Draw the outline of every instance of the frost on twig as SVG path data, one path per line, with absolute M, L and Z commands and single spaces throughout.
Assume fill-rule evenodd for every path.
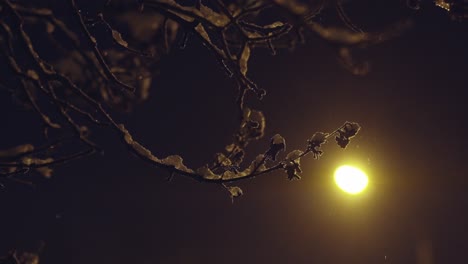
M 300 160 L 310 152 L 316 160 L 323 154 L 320 147 L 333 135 L 341 147 L 345 147 L 359 129 L 356 123 L 347 123 L 331 133 L 315 133 L 306 143 L 306 149 L 293 151 L 282 158 L 282 154 L 286 149 L 286 140 L 279 134 L 273 136 L 268 147 L 252 161 L 244 161 L 247 147 L 265 135 L 266 119 L 262 111 L 246 105 L 246 98 L 252 95 L 260 99 L 266 95 L 266 90 L 256 85 L 249 75 L 249 62 L 256 49 L 268 49 L 273 55 L 285 48 L 290 49 L 303 42 L 307 35 L 314 34 L 334 47 L 341 47 L 345 64 L 352 72 L 357 73 L 348 49 L 376 44 L 396 32 L 371 33 L 360 30 L 352 30 L 350 18 L 341 4 L 338 10 L 349 26 L 341 28 L 324 25 L 315 19 L 326 6 L 321 2 L 307 4 L 302 1 L 234 1 L 204 0 L 191 3 L 176 0 L 110 1 L 99 10 L 89 9 L 86 1 L 72 0 L 63 1 L 68 8 L 56 9 L 36 3 L 27 5 L 20 1 L 0 0 L 0 58 L 3 75 L 0 79 L 0 86 L 40 118 L 48 134 L 69 136 L 54 140 L 48 137 L 43 146 L 36 147 L 26 144 L 0 152 L 0 181 L 16 179 L 32 170 L 50 178 L 54 166 L 98 152 L 102 151 L 90 135 L 91 130 L 100 129 L 117 133 L 128 150 L 143 160 L 168 171 L 173 176 L 180 175 L 204 182 L 223 184 L 252 178 L 278 170 L 284 171 L 289 179 L 300 179 Z M 202 43 L 232 80 L 238 91 L 236 99 L 239 116 L 238 128 L 234 131 L 232 141 L 221 151 L 215 154 L 213 162 L 192 169 L 186 166 L 181 156 L 158 157 L 157 150 L 150 150 L 113 117 L 116 110 L 131 111 L 133 106 L 148 98 L 155 74 L 159 68 L 159 60 L 173 49 L 196 41 Z M 243 194 L 239 187 L 227 187 L 233 198 Z M 44 29 L 49 33 L 46 38 L 37 36 L 38 29 Z M 57 52 L 52 56 L 41 47 L 53 47 Z M 79 147 L 72 151 L 70 145 Z

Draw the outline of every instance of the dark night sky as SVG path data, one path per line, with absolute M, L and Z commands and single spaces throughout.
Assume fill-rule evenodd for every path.
M 250 263 L 416 263 L 417 248 L 431 242 L 435 263 L 467 263 L 468 237 L 467 155 L 468 149 L 467 101 L 468 69 L 468 23 L 452 22 L 442 10 L 429 7 L 413 14 L 415 26 L 402 36 L 366 50 L 362 54 L 372 62 L 372 71 L 365 77 L 352 76 L 336 61 L 333 49 L 314 37 L 305 45 L 291 53 L 284 51 L 273 57 L 262 51 L 255 54 L 248 74 L 269 93 L 262 102 L 252 101 L 255 107 L 263 109 L 267 118 L 266 137 L 250 148 L 252 153 L 263 152 L 271 136 L 279 132 L 286 138 L 289 150 L 303 147 L 305 140 L 316 131 L 332 131 L 346 120 L 359 122 L 364 128 L 345 151 L 331 142 L 325 148 L 325 154 L 319 161 L 303 159 L 303 180 L 289 182 L 281 172 L 240 183 L 246 194 L 232 204 L 224 188 L 180 178 L 167 182 L 166 173 L 149 166 L 126 152 L 124 147 L 116 144 L 118 136 L 101 136 L 106 155 L 83 159 L 57 169 L 53 178 L 34 188 L 13 185 L 0 191 L 0 250 L 29 242 L 46 241 L 41 263 L 97 264 L 102 263 Z M 192 167 L 202 166 L 229 141 L 236 124 L 235 87 L 208 53 L 194 41 L 184 50 L 176 50 L 164 60 L 149 101 L 137 107 L 133 114 L 121 116 L 136 138 L 160 156 L 181 153 Z M 358 164 L 370 175 L 370 188 L 362 195 L 353 197 L 343 194 L 333 184 L 332 173 L 336 167 L 345 163 Z M 10 145 L 11 140 L 33 140 L 31 124 L 26 121 L 29 114 L 15 107 L 0 113 L 2 124 L 2 147 Z M 3 93 L 0 100 L 3 107 L 10 102 Z

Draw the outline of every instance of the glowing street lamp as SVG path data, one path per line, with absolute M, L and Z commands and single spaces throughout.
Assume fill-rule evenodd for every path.
M 336 169 L 334 176 L 334 180 L 338 187 L 347 193 L 352 194 L 357 194 L 363 191 L 367 187 L 368 183 L 368 178 L 365 172 L 357 168 L 347 165 L 343 165 Z

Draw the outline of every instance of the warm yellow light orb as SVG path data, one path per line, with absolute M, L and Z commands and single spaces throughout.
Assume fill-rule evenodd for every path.
M 361 170 L 357 168 L 348 165 L 344 165 L 336 169 L 334 176 L 335 182 L 339 188 L 346 192 L 350 194 L 357 194 L 363 191 L 367 187 L 368 183 L 368 178 L 366 174 Z

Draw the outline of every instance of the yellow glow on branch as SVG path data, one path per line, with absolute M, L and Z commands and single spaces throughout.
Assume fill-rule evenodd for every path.
M 436 0 L 435 3 L 435 5 L 446 10 L 446 11 L 450 11 L 451 9 L 451 5 L 450 3 L 445 1 L 446 0 Z
M 338 168 L 335 172 L 334 176 L 335 182 L 339 188 L 346 192 L 350 194 L 357 194 L 363 191 L 367 187 L 368 183 L 368 178 L 365 172 L 357 168 L 347 165 L 345 165 Z

